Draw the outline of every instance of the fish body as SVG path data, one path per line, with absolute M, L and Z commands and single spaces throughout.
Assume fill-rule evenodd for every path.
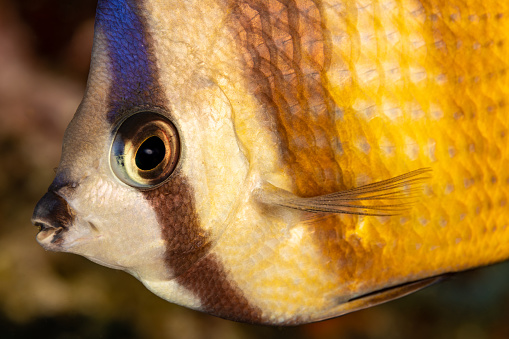
M 54 181 L 37 206 L 32 221 L 42 229 L 36 238 L 46 249 L 80 254 L 100 264 L 130 272 L 154 293 L 172 302 L 232 320 L 276 325 L 297 324 L 326 319 L 390 300 L 429 285 L 443 275 L 508 259 L 509 222 L 508 71 L 509 4 L 495 0 L 477 1 L 402 0 L 394 1 L 239 1 L 99 0 L 91 67 L 86 94 L 65 135 L 61 161 Z

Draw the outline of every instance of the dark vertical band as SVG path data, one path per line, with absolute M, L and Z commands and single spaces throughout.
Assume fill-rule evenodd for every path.
M 109 95 L 110 101 L 109 109 L 107 113 L 107 119 L 111 124 L 126 110 L 136 107 L 165 106 L 165 100 L 164 95 L 158 83 L 158 75 L 153 44 L 142 17 L 141 1 L 127 0 L 103 0 L 98 2 L 96 18 L 96 29 L 103 33 L 107 41 L 110 71 L 112 79 Z
M 166 263 L 176 278 L 178 283 L 192 292 L 201 301 L 202 311 L 221 317 L 234 320 L 255 323 L 261 322 L 261 310 L 251 305 L 238 287 L 235 282 L 230 280 L 225 269 L 210 251 L 210 240 L 200 226 L 200 221 L 195 211 L 194 199 L 191 187 L 183 177 L 176 175 L 167 184 L 145 193 L 146 198 L 155 210 L 162 229 L 163 236 L 166 241 Z
M 235 283 L 226 279 L 227 275 L 223 268 L 212 253 L 198 262 L 189 270 L 177 278 L 178 282 L 185 286 L 195 294 L 201 301 L 203 310 L 209 313 L 227 319 L 250 323 L 261 323 L 262 319 L 262 312 L 259 308 L 252 306 Z
M 251 307 L 241 291 L 234 282 L 229 280 L 225 270 L 210 252 L 210 239 L 200 226 L 200 221 L 195 210 L 194 197 L 191 187 L 180 172 L 162 186 L 143 193 L 157 215 L 166 245 L 165 262 L 168 268 L 182 286 L 194 293 L 200 300 L 204 311 L 221 317 L 258 323 L 262 313 L 257 309 Z M 106 36 L 112 81 L 109 96 L 109 110 L 107 114 L 108 121 L 112 123 L 134 108 L 147 107 L 167 107 L 166 97 L 160 85 L 153 39 L 147 29 L 146 19 L 143 14 L 143 2 L 131 0 L 99 0 L 95 26 Z

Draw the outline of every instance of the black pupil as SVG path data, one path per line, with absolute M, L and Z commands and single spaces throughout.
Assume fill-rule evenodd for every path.
M 142 143 L 137 152 L 135 160 L 137 167 L 142 170 L 149 170 L 153 169 L 164 159 L 165 155 L 165 147 L 163 142 L 159 137 L 153 136 L 146 140 Z

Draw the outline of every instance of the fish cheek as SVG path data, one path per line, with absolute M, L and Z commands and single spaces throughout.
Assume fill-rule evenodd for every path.
M 75 223 L 69 228 L 69 232 L 65 236 L 63 247 L 64 251 L 82 255 L 95 262 L 108 267 L 125 270 L 137 275 L 154 276 L 158 271 L 154 268 L 162 264 L 164 249 L 158 222 L 152 209 L 140 192 L 119 182 L 113 178 L 103 175 L 89 177 L 79 184 L 69 202 L 76 214 Z

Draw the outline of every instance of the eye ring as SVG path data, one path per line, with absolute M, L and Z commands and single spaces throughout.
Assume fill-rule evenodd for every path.
M 110 152 L 110 166 L 116 177 L 127 185 L 145 190 L 154 188 L 164 183 L 175 170 L 180 156 L 180 142 L 178 132 L 175 126 L 171 121 L 161 114 L 149 111 L 142 111 L 133 114 L 121 121 L 115 130 Z

